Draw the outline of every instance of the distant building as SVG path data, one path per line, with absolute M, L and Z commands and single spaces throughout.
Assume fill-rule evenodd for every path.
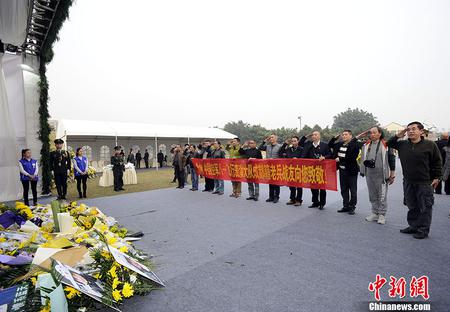
M 405 129 L 406 126 L 395 122 L 392 122 L 382 127 L 386 132 L 387 135 L 389 136 L 393 136 L 395 135 L 404 129 Z

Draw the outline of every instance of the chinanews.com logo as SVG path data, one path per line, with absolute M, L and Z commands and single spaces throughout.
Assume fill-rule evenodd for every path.
M 368 284 L 368 290 L 373 293 L 375 301 L 369 302 L 369 311 L 431 311 L 431 303 L 427 301 L 430 299 L 429 288 L 429 280 L 428 276 L 419 276 L 421 277 L 412 276 L 409 281 L 404 277 L 397 278 L 393 276 L 390 276 L 389 281 L 379 274 L 377 274 L 374 281 Z M 381 294 L 384 286 L 389 287 L 387 294 L 392 301 L 381 301 Z M 404 298 L 409 298 L 416 301 L 408 301 Z M 421 299 L 425 301 L 417 301 L 417 299 Z

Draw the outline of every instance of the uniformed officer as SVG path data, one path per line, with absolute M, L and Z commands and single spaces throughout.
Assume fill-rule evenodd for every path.
M 124 190 L 123 185 L 123 172 L 125 171 L 125 167 L 124 158 L 121 153 L 121 147 L 117 145 L 114 149 L 114 154 L 111 158 L 111 165 L 113 165 L 114 187 L 114 191 L 119 191 Z
M 67 189 L 67 178 L 71 168 L 70 156 L 68 152 L 62 149 L 64 142 L 62 139 L 57 139 L 53 141 L 57 150 L 50 152 L 50 167 L 53 173 L 54 179 L 56 185 L 58 196 L 58 200 L 66 199 Z

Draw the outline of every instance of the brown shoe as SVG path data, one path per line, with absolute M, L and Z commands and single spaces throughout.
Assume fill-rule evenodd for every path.
M 295 205 L 296 202 L 292 200 L 290 200 L 290 201 L 285 204 L 287 205 Z
M 295 206 L 301 206 L 302 204 L 302 202 L 300 201 L 296 201 L 294 205 Z

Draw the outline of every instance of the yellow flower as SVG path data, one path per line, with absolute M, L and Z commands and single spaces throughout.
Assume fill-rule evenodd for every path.
M 98 213 L 98 212 L 96 208 L 97 207 L 92 207 L 90 211 L 90 214 L 93 215 L 97 215 Z
M 104 224 L 100 226 L 100 230 L 101 232 L 105 232 L 108 231 L 108 226 Z
M 117 274 L 116 270 L 117 268 L 114 264 L 109 271 L 110 276 L 113 278 L 117 278 Z
M 120 291 L 116 289 L 117 290 L 113 290 L 112 295 L 115 301 L 118 302 L 122 300 L 122 297 Z
M 74 241 L 78 244 L 80 244 L 83 240 L 83 238 L 79 237 Z
M 70 207 L 75 208 L 77 206 L 77 202 L 76 201 L 72 201 L 74 202 L 71 202 Z
M 100 273 L 96 273 L 92 276 L 95 277 L 93 278 L 100 279 L 101 275 Z
M 124 297 L 128 298 L 132 296 L 133 296 L 134 292 L 133 288 L 130 284 L 126 282 L 126 284 L 125 282 L 122 289 L 122 293 Z
M 110 245 L 112 245 L 116 243 L 117 242 L 117 238 L 113 236 L 111 236 L 107 238 L 107 243 Z
M 32 277 L 31 280 L 31 281 L 33 285 L 34 286 L 35 286 L 37 281 L 36 277 Z
M 81 296 L 81 292 L 77 290 L 76 289 L 69 286 L 67 286 L 63 289 L 67 292 L 69 292 L 66 295 L 67 298 L 70 299 L 74 298 L 76 296 Z
M 51 308 L 49 302 L 47 305 L 42 307 L 39 312 L 51 312 Z
M 123 246 L 119 248 L 120 251 L 124 253 L 128 252 L 128 247 L 127 246 Z
M 122 283 L 117 279 L 119 278 L 114 278 L 112 285 L 112 289 L 116 289 L 119 284 Z
M 1 238 L 0 236 L 0 243 L 2 243 L 6 241 L 6 238 L 2 236 Z
M 103 258 L 105 258 L 107 260 L 111 259 L 111 254 L 109 252 L 105 251 L 104 250 L 101 254 Z

